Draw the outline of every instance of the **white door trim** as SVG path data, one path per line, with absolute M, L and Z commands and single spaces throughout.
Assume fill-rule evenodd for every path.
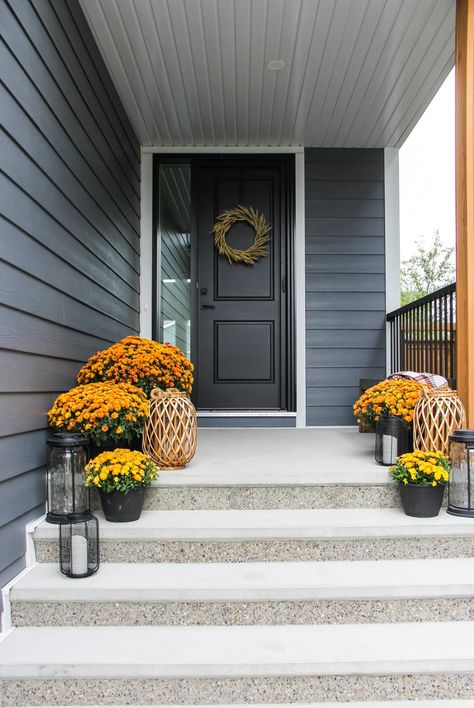
M 304 154 L 304 146 L 275 147 L 253 147 L 249 146 L 241 147 L 230 146 L 220 147 L 165 147 L 145 146 L 141 148 L 142 154 L 236 154 L 295 154 L 300 153 Z
M 153 246 L 153 154 L 295 154 L 295 227 L 294 231 L 295 297 L 296 378 L 296 428 L 306 427 L 306 351 L 305 340 L 306 336 L 305 313 L 305 193 L 304 148 L 300 146 L 271 148 L 251 147 L 175 148 L 141 147 L 141 235 L 140 284 L 140 336 L 151 339 L 152 327 L 152 280 L 153 264 L 152 260 Z M 265 411 L 259 411 L 259 416 L 267 417 Z M 268 417 L 276 415 L 270 411 Z
M 294 245 L 295 251 L 294 255 L 295 271 L 295 311 L 296 359 L 296 409 L 297 413 L 296 420 L 296 428 L 306 428 L 306 316 L 305 293 L 305 169 L 304 152 L 297 152 L 295 156 L 295 228 Z
M 384 148 L 384 185 L 385 225 L 385 273 L 386 313 L 400 308 L 400 214 L 399 191 L 399 148 Z M 386 363 L 387 373 L 389 373 L 391 344 L 389 323 L 386 323 Z
M 140 223 L 140 336 L 148 339 L 152 339 L 152 292 L 153 254 L 153 154 L 145 154 L 142 149 L 141 160 L 140 209 L 141 218 Z

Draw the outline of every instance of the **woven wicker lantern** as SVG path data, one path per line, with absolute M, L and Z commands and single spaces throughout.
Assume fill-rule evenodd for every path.
M 197 428 L 197 417 L 195 408 L 185 393 L 174 388 L 163 390 L 156 388 L 151 391 L 150 404 L 150 415 L 143 432 L 143 451 L 147 454 L 158 464 L 161 469 L 170 470 L 182 469 L 193 457 L 196 450 Z
M 448 442 L 449 436 L 454 430 L 466 428 L 466 414 L 462 403 L 455 390 L 424 389 L 423 392 L 415 408 L 413 424 L 413 445 L 415 450 L 431 451 L 438 450 L 448 454 Z

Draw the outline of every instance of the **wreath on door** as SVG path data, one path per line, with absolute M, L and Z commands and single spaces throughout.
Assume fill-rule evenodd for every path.
M 215 245 L 220 255 L 224 256 L 228 259 L 230 263 L 242 263 L 246 265 L 253 265 L 261 258 L 267 255 L 267 245 L 270 239 L 269 234 L 271 228 L 266 221 L 264 216 L 252 207 L 239 207 L 222 212 L 217 218 L 212 230 Z M 229 246 L 226 239 L 227 235 L 233 224 L 240 221 L 246 222 L 254 229 L 255 237 L 253 244 L 247 250 L 235 249 Z

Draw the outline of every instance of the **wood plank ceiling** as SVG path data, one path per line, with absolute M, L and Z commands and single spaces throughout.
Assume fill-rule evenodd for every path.
M 455 0 L 81 0 L 82 6 L 140 142 L 145 146 L 259 146 L 380 147 L 401 145 L 454 64 Z M 265 65 L 276 58 L 286 63 L 281 71 L 272 71 Z

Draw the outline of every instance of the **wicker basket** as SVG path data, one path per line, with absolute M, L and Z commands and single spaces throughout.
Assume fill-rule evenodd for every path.
M 196 410 L 186 394 L 176 389 L 161 390 L 156 388 L 151 391 L 150 404 L 150 415 L 143 432 L 143 451 L 153 459 L 161 469 L 168 470 L 182 469 L 193 457 L 196 450 L 197 428 L 197 421 Z
M 429 389 L 425 388 L 415 408 L 413 424 L 413 444 L 415 450 L 431 451 L 438 450 L 448 453 L 448 437 L 454 430 L 466 428 L 466 414 L 462 403 L 455 390 Z

